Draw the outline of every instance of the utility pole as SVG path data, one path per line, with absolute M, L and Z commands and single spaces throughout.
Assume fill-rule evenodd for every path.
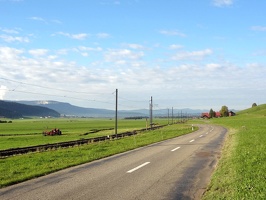
M 168 109 L 168 126 L 169 124 L 169 107 Z
M 173 123 L 173 116 L 174 118 L 173 113 L 173 106 L 172 109 L 172 125 Z
M 115 115 L 115 131 L 116 137 L 117 139 L 117 135 L 118 121 L 118 89 L 116 89 L 116 100 Z
M 150 127 L 152 130 L 153 121 L 152 123 L 152 119 L 153 115 L 152 117 L 153 112 L 152 114 L 153 102 L 152 101 L 152 97 L 151 95 L 150 106 Z

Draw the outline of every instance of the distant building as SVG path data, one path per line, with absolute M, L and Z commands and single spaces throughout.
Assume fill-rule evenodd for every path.
M 207 112 L 201 114 L 201 118 L 209 119 L 210 117 L 209 113 Z M 215 116 L 216 118 L 221 117 L 221 113 L 219 112 L 215 112 Z
M 229 116 L 235 116 L 237 114 L 233 112 L 234 111 L 229 111 Z
M 201 118 L 207 119 L 211 118 L 210 117 L 209 113 L 206 112 L 201 114 Z M 237 114 L 232 111 L 229 111 L 228 115 L 229 114 L 228 116 L 234 116 Z M 219 112 L 215 112 L 215 116 L 216 118 L 221 117 L 221 113 Z

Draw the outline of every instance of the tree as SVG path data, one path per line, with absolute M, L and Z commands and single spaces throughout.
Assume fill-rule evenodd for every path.
M 220 109 L 220 113 L 222 117 L 226 117 L 230 115 L 229 114 L 228 107 L 226 106 L 222 106 L 221 111 Z
M 252 105 L 252 108 L 257 106 L 256 102 L 255 104 L 254 102 Z
M 214 109 L 210 109 L 209 114 L 209 118 L 213 118 L 214 117 L 214 113 L 216 113 L 212 110 Z

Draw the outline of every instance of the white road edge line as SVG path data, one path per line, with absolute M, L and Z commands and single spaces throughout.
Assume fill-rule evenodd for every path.
M 178 147 L 171 150 L 173 152 L 179 149 L 180 148 L 182 147 Z
M 127 172 L 127 173 L 131 173 L 149 164 L 151 162 L 146 162 L 128 171 Z
M 193 139 L 189 141 L 190 143 L 196 141 Z

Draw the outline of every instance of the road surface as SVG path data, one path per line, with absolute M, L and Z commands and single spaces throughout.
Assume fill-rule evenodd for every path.
M 0 200 L 10 199 L 15 200 L 68 200 L 72 199 L 83 200 L 128 200 L 132 199 L 141 200 L 174 199 L 200 199 L 208 184 L 211 175 L 216 165 L 219 158 L 222 145 L 227 131 L 223 127 L 210 125 L 199 125 L 200 129 L 195 132 L 172 139 L 144 147 L 131 151 L 89 163 L 67 169 L 42 177 L 31 180 L 5 188 L 0 189 Z

